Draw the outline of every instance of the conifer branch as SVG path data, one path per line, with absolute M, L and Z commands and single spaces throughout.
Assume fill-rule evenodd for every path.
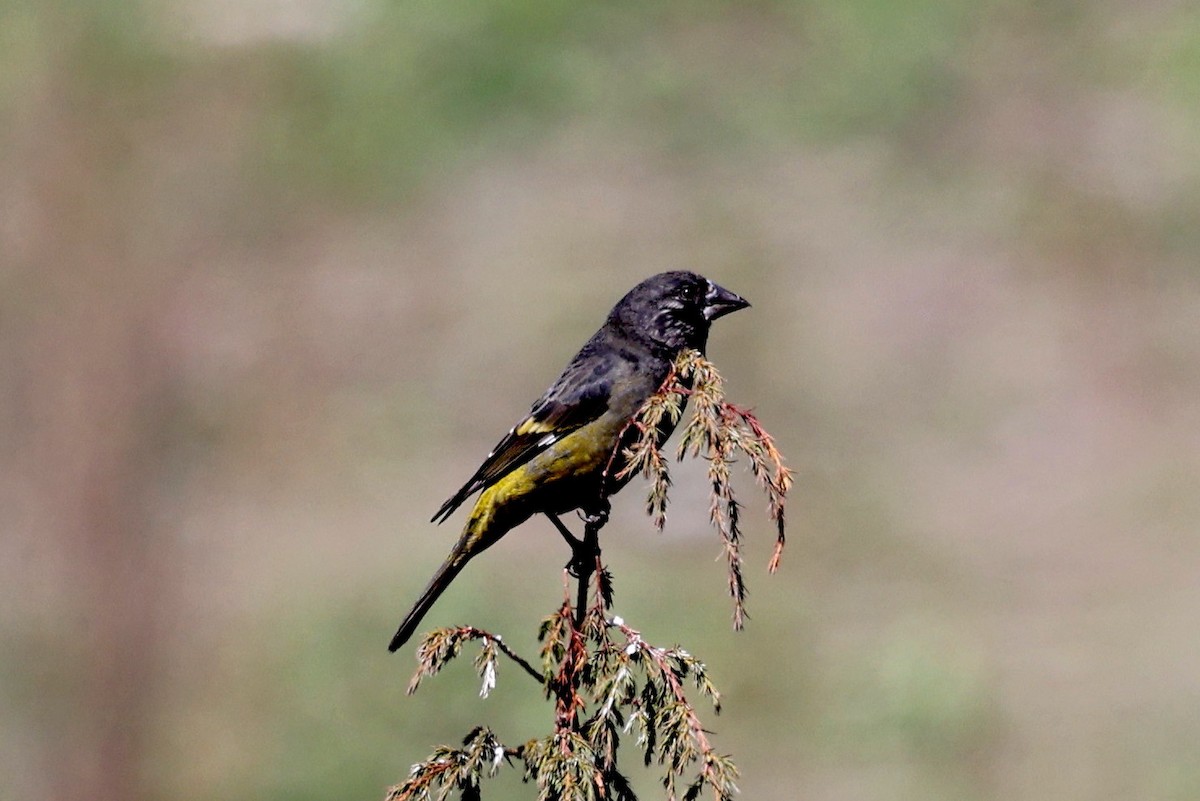
M 778 569 L 785 544 L 785 499 L 794 479 L 774 441 L 751 410 L 726 401 L 722 379 L 715 366 L 696 350 L 681 352 L 659 391 L 646 402 L 627 427 L 622 442 L 633 431 L 632 442 L 622 451 L 623 465 L 615 475 L 619 479 L 641 472 L 650 482 L 646 508 L 659 532 L 664 528 L 671 479 L 658 432 L 663 421 L 680 422 L 689 399 L 693 409 L 684 427 L 675 453 L 678 461 L 688 456 L 706 459 L 710 490 L 709 518 L 720 537 L 727 567 L 729 593 L 734 602 L 733 623 L 738 630 L 744 625 L 746 588 L 742 569 L 740 515 L 741 507 L 733 487 L 730 468 L 739 453 L 747 457 L 755 482 L 767 497 L 769 518 L 776 524 L 776 540 L 767 568 L 772 574 Z
M 696 801 L 707 787 L 714 801 L 732 801 L 739 772 L 728 755 L 719 754 L 687 693 L 689 683 L 720 712 L 721 697 L 702 663 L 681 647 L 663 648 L 646 643 L 640 632 L 609 612 L 613 599 L 612 578 L 602 562 L 598 533 L 607 521 L 607 497 L 601 497 L 577 539 L 555 515 L 549 517 L 573 551 L 564 573 L 563 603 L 540 625 L 540 671 L 491 633 L 471 627 L 437 629 L 426 636 L 417 653 L 419 666 L 408 688 L 413 693 L 424 678 L 437 674 L 471 641 L 482 642 L 474 665 L 482 680 L 480 696 L 486 697 L 495 688 L 498 656 L 503 653 L 539 682 L 555 709 L 552 733 L 514 748 L 504 744 L 489 728 L 476 727 L 457 749 L 441 745 L 424 761 L 413 766 L 406 781 L 390 789 L 386 801 L 446 801 L 455 792 L 465 801 L 479 801 L 481 778 L 494 775 L 503 764 L 523 763 L 523 780 L 536 785 L 538 801 L 637 801 L 628 780 L 617 768 L 621 738 L 634 732 L 646 766 L 656 763 L 663 768 L 662 783 L 669 801 Z M 732 488 L 731 467 L 739 456 L 747 457 L 754 480 L 767 497 L 769 518 L 777 525 L 776 542 L 767 568 L 777 570 L 785 542 L 784 507 L 793 478 L 775 444 L 751 410 L 727 402 L 717 369 L 694 350 L 680 355 L 661 388 L 626 426 L 605 470 L 602 485 L 640 473 L 651 481 L 646 509 L 658 531 L 664 528 L 671 480 L 661 448 L 664 430 L 681 422 L 689 399 L 694 407 L 683 429 L 675 456 L 705 458 L 710 486 L 709 517 L 722 542 L 734 607 L 734 626 L 740 628 L 744 621 L 746 588 L 742 573 L 741 505 Z
M 506 748 L 487 727 L 475 727 L 463 741 L 463 747 L 457 749 L 446 746 L 438 746 L 426 761 L 413 765 L 408 778 L 404 782 L 389 789 L 384 801 L 446 801 L 455 790 L 460 791 L 463 799 L 480 799 L 480 780 L 485 776 L 496 776 L 502 763 L 511 763 L 512 757 L 521 755 L 520 749 Z
M 485 698 L 495 684 L 497 654 L 502 653 L 511 659 L 529 675 L 541 684 L 545 684 L 546 679 L 526 660 L 506 645 L 499 636 L 475 627 L 463 626 L 436 629 L 426 634 L 417 651 L 418 668 L 410 680 L 407 691 L 410 695 L 415 692 L 423 679 L 435 675 L 451 660 L 459 654 L 466 643 L 478 640 L 483 641 L 480 655 L 475 660 L 476 667 L 484 681 L 480 695 Z

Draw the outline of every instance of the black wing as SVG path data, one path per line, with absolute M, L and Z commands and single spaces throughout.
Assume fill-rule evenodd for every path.
M 534 404 L 529 414 L 508 432 L 492 450 L 472 477 L 437 510 L 432 522 L 443 522 L 472 494 L 493 484 L 514 469 L 524 464 L 565 436 L 600 417 L 607 408 L 612 388 L 612 353 L 598 353 L 586 347 L 568 366 L 560 377 L 541 399 Z

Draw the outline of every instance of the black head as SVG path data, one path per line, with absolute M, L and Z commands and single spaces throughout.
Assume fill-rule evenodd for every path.
M 656 349 L 676 353 L 686 348 L 704 349 L 712 320 L 750 305 L 744 299 L 697 274 L 685 271 L 673 271 L 652 276 L 634 287 L 613 309 L 609 316 L 609 321 L 621 326 L 630 336 L 645 341 Z

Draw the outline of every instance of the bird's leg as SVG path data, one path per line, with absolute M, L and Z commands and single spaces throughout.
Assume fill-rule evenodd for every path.
M 566 567 L 567 572 L 578 581 L 578 596 L 575 613 L 575 626 L 582 629 L 587 603 L 587 593 L 591 578 L 598 568 L 600 563 L 599 530 L 607 523 L 611 506 L 605 497 L 594 506 L 586 510 L 580 509 L 579 514 L 586 524 L 583 537 L 576 537 L 559 518 L 555 513 L 543 512 L 571 548 L 572 556 Z
M 544 512 L 545 516 L 549 519 L 571 548 L 573 552 L 581 546 L 582 542 L 579 538 L 575 537 L 571 531 L 562 522 L 557 515 L 549 512 Z
M 565 567 L 572 577 L 579 578 L 588 571 L 594 558 L 593 548 L 589 546 L 586 538 L 577 538 L 555 514 L 546 512 L 545 516 L 549 519 L 565 540 L 572 551 L 572 557 Z
M 607 522 L 611 507 L 607 497 L 602 497 L 594 507 L 580 510 L 579 514 L 585 522 L 585 528 L 582 540 L 573 560 L 578 572 L 573 573 L 578 579 L 578 592 L 574 623 L 576 628 L 582 630 L 587 611 L 588 591 L 592 576 L 599 571 L 600 581 L 598 585 L 599 595 L 596 602 L 602 605 L 611 601 L 611 589 L 605 589 L 607 581 L 601 562 L 601 552 L 598 539 L 599 531 Z

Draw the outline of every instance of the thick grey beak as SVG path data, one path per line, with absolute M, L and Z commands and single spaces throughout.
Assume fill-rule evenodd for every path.
M 751 306 L 748 302 L 738 295 L 714 283 L 709 280 L 703 315 L 710 322 L 727 314 Z

